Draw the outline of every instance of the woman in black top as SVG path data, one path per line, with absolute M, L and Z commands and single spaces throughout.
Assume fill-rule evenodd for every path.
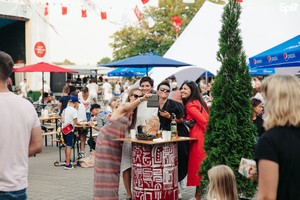
M 263 125 L 264 120 L 263 120 L 261 116 L 262 116 L 263 108 L 262 101 L 259 99 L 253 98 L 251 99 L 251 103 L 253 110 L 253 112 L 251 118 L 252 122 L 256 125 L 257 129 L 257 136 L 260 137 L 264 132 L 265 131 Z
M 266 116 L 264 119 L 264 126 L 266 131 L 259 140 L 256 149 L 255 156 L 258 166 L 258 200 L 265 199 L 290 200 L 300 199 L 300 173 L 299 169 L 300 163 L 300 103 L 300 80 L 298 77 L 289 75 L 273 75 L 263 80 L 262 85 L 261 84 L 262 91 L 265 101 L 264 107 Z

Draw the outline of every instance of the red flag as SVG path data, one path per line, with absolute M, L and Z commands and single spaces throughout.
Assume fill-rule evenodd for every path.
M 145 4 L 149 2 L 149 0 L 141 0 L 143 4 Z
M 86 18 L 87 16 L 87 10 L 86 9 L 82 9 L 81 12 L 81 14 L 82 18 Z
M 48 14 L 48 7 L 47 5 L 44 9 L 44 15 L 47 16 Z
M 242 3 L 244 1 L 242 0 L 237 0 L 237 2 Z
M 62 15 L 66 15 L 67 13 L 67 7 L 66 6 L 62 6 Z
M 46 4 L 46 5 L 44 9 L 44 15 L 47 16 L 48 14 L 48 5 L 49 5 L 47 1 Z
M 104 12 L 101 12 L 101 19 L 103 20 L 107 19 L 107 14 L 104 10 Z
M 179 16 L 174 16 L 173 18 L 172 16 L 173 25 L 178 27 L 182 25 L 182 24 L 181 20 Z
M 137 5 L 136 6 L 134 10 L 134 12 L 139 21 L 140 21 L 140 20 L 142 16 L 142 14 Z

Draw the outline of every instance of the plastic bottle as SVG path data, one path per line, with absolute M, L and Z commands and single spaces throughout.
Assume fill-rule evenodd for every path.
M 171 137 L 172 139 L 176 139 L 178 135 L 177 132 L 177 127 L 176 116 L 173 112 L 171 117 L 172 119 L 170 126 L 171 130 Z

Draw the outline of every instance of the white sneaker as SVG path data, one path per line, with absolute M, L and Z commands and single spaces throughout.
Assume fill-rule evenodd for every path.
M 181 193 L 179 191 L 178 195 L 178 199 L 182 199 L 183 198 Z

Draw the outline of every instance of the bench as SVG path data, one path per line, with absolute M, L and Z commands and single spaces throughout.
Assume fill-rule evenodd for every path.
M 45 146 L 47 146 L 47 136 L 49 136 L 50 134 L 52 141 L 52 147 L 53 145 L 53 135 L 57 136 L 55 135 L 59 134 L 55 131 L 50 131 L 48 132 L 43 132 L 42 135 L 45 139 Z

